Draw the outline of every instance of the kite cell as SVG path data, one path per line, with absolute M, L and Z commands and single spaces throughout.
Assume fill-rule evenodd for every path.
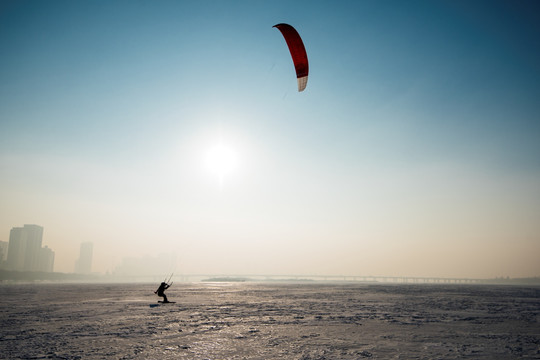
M 281 23 L 273 26 L 279 30 L 280 30 L 285 39 L 292 57 L 296 72 L 299 92 L 303 91 L 306 87 L 307 83 L 309 69 L 307 55 L 302 39 L 298 33 L 291 25 Z

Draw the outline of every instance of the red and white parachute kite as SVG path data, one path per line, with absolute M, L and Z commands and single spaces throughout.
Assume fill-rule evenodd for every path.
M 290 25 L 281 23 L 273 26 L 274 27 L 281 31 L 282 34 L 285 39 L 292 57 L 296 72 L 299 92 L 303 91 L 306 87 L 308 78 L 309 69 L 307 55 L 304 45 L 301 38 L 296 30 Z

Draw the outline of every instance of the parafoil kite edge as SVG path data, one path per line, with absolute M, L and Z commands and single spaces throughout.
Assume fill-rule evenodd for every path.
M 308 78 L 309 68 L 308 60 L 306 51 L 302 40 L 295 28 L 290 25 L 283 23 L 273 25 L 281 32 L 288 46 L 295 68 L 297 77 L 298 91 L 301 92 L 306 88 Z

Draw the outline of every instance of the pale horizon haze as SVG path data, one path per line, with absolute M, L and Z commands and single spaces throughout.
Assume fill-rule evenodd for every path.
M 55 250 L 55 272 L 73 272 L 82 242 L 93 242 L 95 273 L 113 272 L 126 257 L 140 258 L 176 254 L 176 274 L 257 274 L 413 276 L 486 278 L 540 276 L 540 3 L 536 1 L 88 1 L 0 1 L 0 241 L 8 241 L 11 228 L 33 223 L 44 227 L 43 244 Z M 282 34 L 271 26 L 285 22 L 295 27 L 304 41 L 311 70 L 306 90 L 298 93 L 293 64 Z

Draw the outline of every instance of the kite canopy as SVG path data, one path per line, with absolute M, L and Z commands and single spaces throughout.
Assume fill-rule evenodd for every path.
M 287 44 L 292 57 L 296 72 L 299 92 L 303 91 L 306 87 L 307 83 L 309 69 L 307 55 L 304 45 L 300 36 L 296 30 L 290 25 L 281 23 L 273 26 L 281 32 Z

